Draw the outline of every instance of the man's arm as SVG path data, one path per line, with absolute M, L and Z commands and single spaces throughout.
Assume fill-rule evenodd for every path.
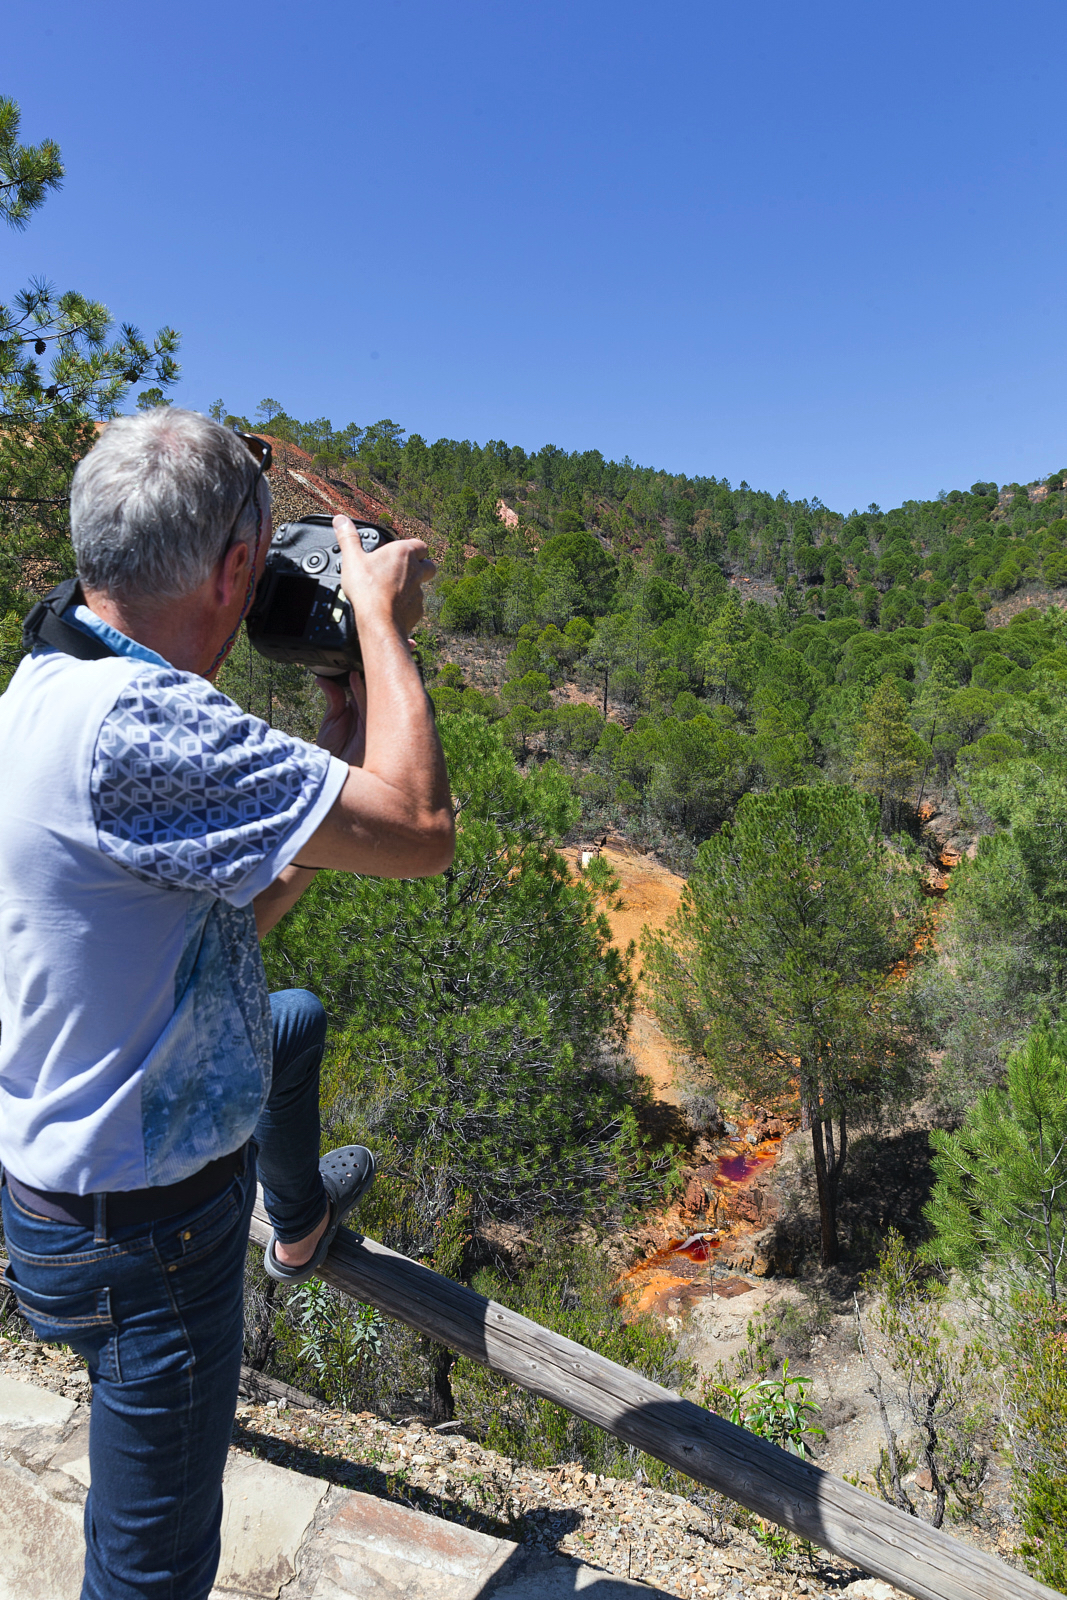
M 318 742 L 349 763 L 349 776 L 328 815 L 300 852 L 300 863 L 390 878 L 431 876 L 445 870 L 453 860 L 455 838 L 453 811 L 445 763 L 430 704 L 409 648 L 409 636 L 424 611 L 422 589 L 436 570 L 421 540 L 399 540 L 366 554 L 350 518 L 336 517 L 333 522 L 342 550 L 342 586 L 355 611 L 364 665 L 364 680 L 352 674 L 348 700 L 336 684 L 322 682 L 331 703 Z M 302 891 L 294 886 L 291 904 Z
M 315 870 L 291 864 L 283 870 L 275 880 L 255 897 L 253 904 L 258 939 L 262 940 L 270 930 L 294 905 L 315 878 Z

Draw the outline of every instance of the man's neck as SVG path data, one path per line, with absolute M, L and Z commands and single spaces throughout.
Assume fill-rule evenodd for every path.
M 102 620 L 182 670 L 209 675 L 235 636 L 250 597 L 250 564 L 254 551 L 242 540 L 230 545 L 214 568 L 195 589 L 176 598 L 159 602 L 129 601 L 103 591 L 82 587 L 89 609 Z M 265 517 L 258 552 L 261 573 L 272 532 L 269 510 Z
M 218 647 L 209 616 L 205 612 L 199 590 L 158 607 L 144 608 L 127 605 L 102 591 L 84 590 L 86 605 L 94 614 L 129 638 L 155 652 L 178 669 L 204 674 L 210 666 Z

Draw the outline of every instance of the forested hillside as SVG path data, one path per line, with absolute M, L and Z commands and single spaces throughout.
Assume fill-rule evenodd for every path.
M 699 841 L 716 828 L 746 791 L 825 778 L 858 784 L 880 795 L 887 824 L 900 825 L 902 805 L 1018 755 L 1024 742 L 1013 720 L 1057 693 L 1067 667 L 1067 638 L 1059 609 L 1067 577 L 1064 473 L 1026 487 L 980 482 L 932 500 L 842 515 L 818 503 L 606 460 L 599 454 L 439 440 L 432 445 L 388 422 L 336 432 L 324 421 L 303 426 L 280 413 L 264 429 L 303 448 L 324 477 L 371 491 L 432 543 L 443 567 L 431 604 L 442 668 L 433 684 L 438 707 L 498 717 L 521 759 L 548 753 L 571 767 L 592 829 L 604 820 Z
M 423 653 L 439 713 L 466 710 L 495 722 L 523 766 L 553 757 L 568 775 L 588 835 L 610 827 L 689 871 L 698 845 L 731 817 L 744 794 L 828 782 L 858 787 L 877 797 L 884 831 L 909 851 L 930 811 L 972 840 L 987 834 L 973 867 L 956 875 L 943 943 L 954 952 L 952 994 L 942 972 L 925 997 L 947 1049 L 938 1066 L 937 1094 L 956 1109 L 1002 1070 L 1006 1051 L 1041 1004 L 1058 998 L 1062 979 L 1048 895 L 1059 874 L 1049 819 L 1065 744 L 1060 707 L 1067 669 L 1065 473 L 1023 486 L 983 482 L 893 509 L 840 512 L 710 478 L 693 478 L 546 447 L 533 454 L 502 442 L 426 441 L 388 421 L 337 432 L 325 420 L 302 425 L 265 401 L 263 428 L 282 444 L 274 485 L 283 516 L 314 473 L 322 493 L 369 495 L 409 532 L 427 536 L 441 563 Z

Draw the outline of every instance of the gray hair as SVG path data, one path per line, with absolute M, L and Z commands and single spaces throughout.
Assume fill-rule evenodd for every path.
M 88 588 L 131 599 L 175 599 L 197 588 L 211 572 L 229 541 L 254 542 L 258 500 L 266 513 L 269 500 L 262 477 L 254 500 L 250 492 L 257 468 L 251 453 L 233 432 L 195 412 L 160 406 L 142 414 L 113 420 L 75 470 L 71 498 L 71 535 L 81 581 Z

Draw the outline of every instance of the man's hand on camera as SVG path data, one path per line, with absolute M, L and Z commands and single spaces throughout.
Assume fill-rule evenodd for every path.
M 347 516 L 334 517 L 334 527 L 342 553 L 342 587 L 356 614 L 357 626 L 369 649 L 374 650 L 374 634 L 383 627 L 399 632 L 408 650 L 414 648 L 409 635 L 423 613 L 423 587 L 437 571 L 424 542 L 417 540 L 398 540 L 379 547 L 370 556 L 364 551 L 354 523 Z M 319 677 L 316 681 L 327 699 L 327 710 L 318 734 L 318 744 L 355 767 L 363 764 L 366 740 L 367 690 L 362 673 L 351 672 L 347 689 L 338 680 Z
M 422 540 L 397 540 L 365 554 L 351 519 L 337 516 L 333 524 L 342 552 L 342 586 L 355 611 L 365 676 L 351 675 L 347 688 L 319 679 L 329 703 L 319 742 L 350 763 L 347 778 L 330 811 L 301 853 L 302 860 L 317 866 L 390 878 L 426 877 L 445 871 L 454 857 L 455 824 L 446 768 L 430 705 L 412 657 L 410 634 L 423 613 L 422 590 L 436 569 Z
M 315 681 L 326 697 L 327 709 L 319 730 L 317 741 L 320 746 L 344 760 L 351 766 L 362 766 L 365 752 L 366 734 L 366 685 L 361 673 L 354 671 L 349 674 L 348 688 L 337 679 L 317 677 Z
M 399 539 L 381 546 L 369 554 L 364 551 L 354 523 L 347 516 L 336 516 L 332 522 L 341 547 L 341 586 L 353 607 L 359 632 L 390 622 L 407 639 L 423 615 L 423 588 L 434 576 L 436 567 L 423 540 Z

